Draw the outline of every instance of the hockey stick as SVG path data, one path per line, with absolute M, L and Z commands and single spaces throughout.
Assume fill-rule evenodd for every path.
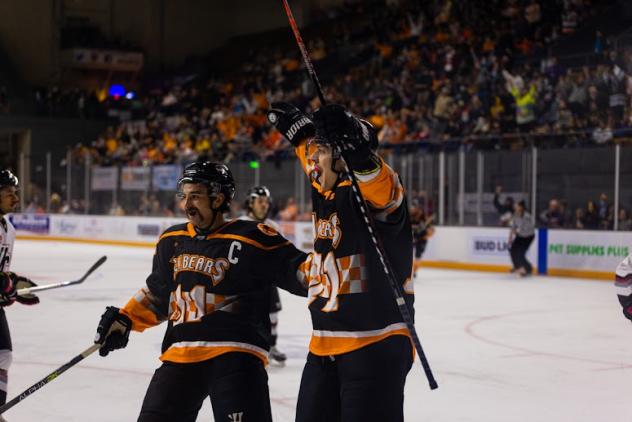
M 106 256 L 102 256 L 99 260 L 96 261 L 80 279 L 50 284 L 31 287 L 20 289 L 17 290 L 17 295 L 24 295 L 46 290 L 59 288 L 82 283 L 84 281 L 100 266 L 105 262 L 107 258 Z
M 91 346 L 73 358 L 68 362 L 61 366 L 39 381 L 2 406 L 0 406 L 0 414 L 2 414 L 19 403 L 44 386 L 55 379 L 60 375 L 99 349 L 103 345 L 96 343 Z
M 377 233 L 374 221 L 368 212 L 368 207 L 359 187 L 357 179 L 351 168 L 348 164 L 348 161 L 342 153 L 342 161 L 344 164 L 345 170 L 350 177 L 355 198 L 358 204 L 365 222 L 373 245 L 381 262 L 383 270 L 388 280 L 400 313 L 406 325 L 420 359 L 423 368 L 431 389 L 435 390 L 438 386 L 424 352 L 416 330 L 412 320 L 411 312 L 403 296 L 402 290 L 395 278 L 391 263 L 390 263 Z M 291 11 L 288 0 L 282 0 L 289 22 L 302 55 L 304 63 L 311 79 L 315 86 L 320 102 L 324 107 L 327 103 L 322 88 Z M 341 152 L 345 150 L 339 145 Z

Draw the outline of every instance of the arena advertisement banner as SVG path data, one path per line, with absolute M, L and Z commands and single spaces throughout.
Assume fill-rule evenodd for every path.
M 177 182 L 182 172 L 182 167 L 177 165 L 157 165 L 153 167 L 152 184 L 154 190 L 169 191 L 175 191 L 177 188 Z
M 575 230 L 554 230 L 540 229 L 527 254 L 529 261 L 544 274 L 590 278 L 612 279 L 612 275 L 619 262 L 632 251 L 632 234 L 625 232 Z M 56 240 L 74 240 L 127 245 L 154 246 L 161 234 L 170 226 L 186 222 L 184 218 L 96 216 L 90 215 L 46 215 L 14 214 L 9 216 L 20 237 L 35 238 L 49 237 Z M 511 267 L 508 238 L 509 228 L 437 226 L 434 234 L 429 240 L 421 264 L 431 267 L 489 271 L 508 271 Z M 282 233 L 299 248 L 311 252 L 313 243 L 313 228 L 311 222 L 280 222 Z
M 145 191 L 149 189 L 150 183 L 150 175 L 151 171 L 150 167 L 121 167 L 121 189 L 131 191 Z
M 553 274 L 556 270 L 579 271 L 601 271 L 613 274 L 617 266 L 632 250 L 632 234 L 628 232 L 596 231 L 584 230 L 548 230 L 547 257 L 548 272 Z
M 40 235 L 45 235 L 49 234 L 50 228 L 50 219 L 48 215 L 32 214 L 9 214 L 9 220 L 18 232 L 23 232 L 34 233 Z
M 431 261 L 439 267 L 442 263 L 453 263 L 456 268 L 456 263 L 460 263 L 459 268 L 468 269 L 491 269 L 502 270 L 511 268 L 511 261 L 509 253 L 509 228 L 467 227 L 459 227 L 437 226 L 433 236 L 429 239 L 426 250 L 423 256 L 423 260 Z M 536 267 L 538 257 L 537 248 L 537 235 L 527 254 L 529 261 Z
M 118 167 L 107 167 L 93 166 L 91 173 L 91 187 L 92 191 L 109 191 L 113 190 L 117 188 L 118 180 Z
M 146 217 L 130 217 L 79 215 L 50 215 L 50 230 L 47 234 L 51 237 L 101 241 L 124 242 L 136 242 L 155 243 L 161 234 L 170 226 L 184 222 L 182 219 L 172 218 Z M 26 231 L 18 229 L 18 233 Z
M 478 209 L 478 193 L 466 193 L 463 195 L 464 205 L 464 212 L 467 214 L 476 214 Z M 494 206 L 494 193 L 484 192 L 481 196 L 482 201 L 481 204 L 481 212 L 486 213 L 497 213 L 496 209 Z M 512 197 L 515 203 L 521 200 L 528 201 L 528 193 L 524 192 L 502 192 L 500 195 L 501 204 L 507 198 Z M 458 204 L 460 205 L 460 201 L 457 197 Z

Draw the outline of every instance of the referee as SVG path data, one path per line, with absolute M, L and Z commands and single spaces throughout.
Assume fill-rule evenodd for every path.
M 531 215 L 526 210 L 526 205 L 524 201 L 520 201 L 514 205 L 514 213 L 510 224 L 511 230 L 509 239 L 510 249 L 510 254 L 513 265 L 512 272 L 518 272 L 522 277 L 531 275 L 533 269 L 531 263 L 527 260 L 526 255 L 527 251 L 534 239 L 535 233 Z

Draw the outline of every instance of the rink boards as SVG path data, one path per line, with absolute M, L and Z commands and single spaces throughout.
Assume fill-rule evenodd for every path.
M 615 267 L 629 252 L 632 236 L 629 232 L 539 229 L 528 253 L 528 258 L 540 274 L 613 280 Z M 169 226 L 185 221 L 177 218 L 132 217 L 43 214 L 17 214 L 10 217 L 18 232 L 18 237 L 25 239 L 57 240 L 120 245 L 153 247 L 160 234 Z M 508 239 L 510 230 L 504 228 L 439 226 L 429 241 L 420 266 L 468 270 L 507 272 L 510 268 Z M 280 222 L 282 232 L 299 247 L 306 250 L 310 249 L 313 237 L 312 223 L 306 222 Z

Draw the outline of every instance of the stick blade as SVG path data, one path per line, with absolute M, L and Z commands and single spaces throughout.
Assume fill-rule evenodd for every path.
M 99 267 L 107 260 L 107 256 L 104 255 L 92 265 L 92 266 L 85 274 L 82 278 L 82 280 L 84 280 L 89 276 Z

